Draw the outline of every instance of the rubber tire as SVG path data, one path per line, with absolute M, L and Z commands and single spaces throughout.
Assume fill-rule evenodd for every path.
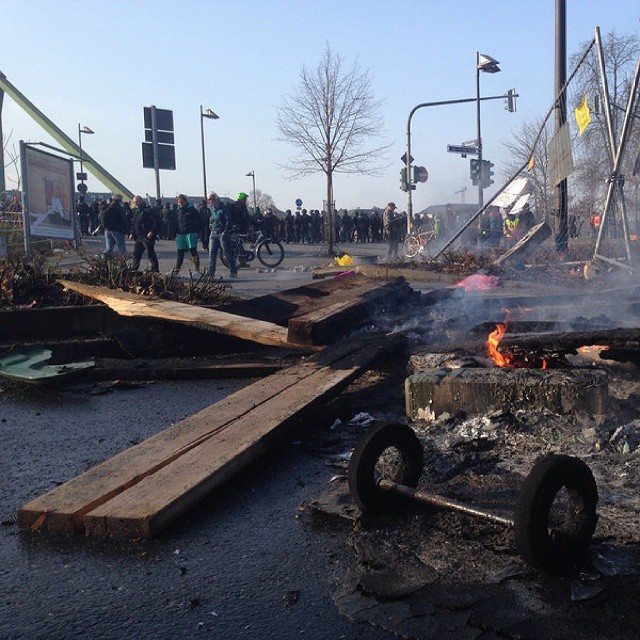
M 256 254 L 259 261 L 263 266 L 270 268 L 274 268 L 281 264 L 284 259 L 285 252 L 281 243 L 275 240 L 265 239 L 259 243 L 256 249 Z
M 598 501 L 597 486 L 591 470 L 583 461 L 574 457 L 553 454 L 544 457 L 537 462 L 526 479 L 519 496 L 515 514 L 515 541 L 518 552 L 529 565 L 550 573 L 570 573 L 581 563 L 591 542 L 597 522 L 596 506 Z M 557 538 L 549 534 L 548 523 L 551 508 L 556 495 L 564 486 L 567 490 L 569 501 L 562 526 Z
M 219 256 L 222 263 L 226 268 L 230 268 L 229 267 L 228 261 L 224 250 L 221 250 Z M 242 266 L 238 258 L 237 245 L 232 244 L 231 251 L 235 252 L 236 264 L 236 268 Z
M 408 425 L 394 424 L 384 424 L 370 431 L 361 438 L 353 451 L 349 466 L 348 477 L 349 486 L 352 497 L 358 506 L 364 511 L 378 513 L 390 510 L 402 500 L 400 496 L 379 487 L 375 477 L 375 466 L 380 456 L 387 448 L 394 447 L 399 451 L 402 457 L 400 472 L 393 480 L 398 483 L 413 487 L 417 486 L 424 466 L 422 445 L 413 430 Z
M 411 258 L 415 257 L 418 253 L 420 249 L 420 245 L 418 240 L 415 236 L 411 235 L 404 240 L 403 246 L 403 252 L 406 257 Z

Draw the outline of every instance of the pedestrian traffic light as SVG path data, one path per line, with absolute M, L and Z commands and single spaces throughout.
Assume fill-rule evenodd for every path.
M 472 180 L 473 185 L 478 185 L 480 178 L 480 161 L 477 159 L 470 159 L 470 176 Z
M 509 89 L 505 97 L 505 109 L 512 113 L 516 111 L 516 99 L 517 95 L 515 89 Z
M 407 172 L 406 167 L 401 169 L 400 173 L 401 179 L 400 177 L 401 184 L 400 188 L 404 191 L 408 191 L 407 178 Z

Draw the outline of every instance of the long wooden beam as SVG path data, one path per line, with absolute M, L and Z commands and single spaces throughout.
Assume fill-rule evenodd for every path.
M 155 299 L 121 291 L 63 280 L 57 281 L 66 288 L 106 304 L 119 315 L 155 318 L 196 325 L 202 328 L 226 335 L 229 335 L 266 345 L 298 348 L 302 345 L 289 343 L 287 329 L 271 323 L 234 315 L 221 311 L 170 301 Z
M 153 535 L 193 504 L 196 499 L 220 484 L 243 466 L 266 450 L 275 436 L 290 424 L 293 418 L 299 418 L 341 390 L 347 384 L 385 354 L 398 352 L 398 339 L 375 341 L 368 338 L 357 341 L 346 341 L 318 353 L 307 361 L 290 367 L 244 388 L 230 396 L 108 460 L 23 506 L 18 512 L 18 522 L 21 528 L 57 532 L 88 531 L 94 535 L 133 537 Z M 173 488 L 164 493 L 164 488 L 148 503 L 157 510 L 138 519 L 140 503 L 136 496 L 148 496 L 151 485 L 170 482 Z M 183 470 L 195 465 L 202 470 L 183 477 Z M 169 501 L 160 505 L 161 495 Z M 182 457 L 185 463 L 175 465 Z M 122 515 L 128 508 L 129 516 Z

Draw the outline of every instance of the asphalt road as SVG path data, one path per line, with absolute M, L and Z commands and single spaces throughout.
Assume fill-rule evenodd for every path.
M 335 471 L 320 458 L 305 452 L 299 445 L 288 444 L 246 471 L 243 477 L 213 495 L 155 540 L 130 543 L 99 542 L 78 536 L 62 537 L 20 532 L 12 517 L 22 504 L 107 458 L 229 394 L 247 382 L 231 381 L 158 382 L 139 388 L 92 395 L 93 386 L 86 384 L 59 391 L 0 383 L 0 436 L 2 440 L 0 502 L 0 639 L 15 640 L 89 638 L 93 640 L 131 638 L 160 640 L 199 637 L 226 639 L 386 639 L 394 636 L 370 625 L 353 623 L 339 614 L 331 598 L 333 566 L 341 561 L 338 541 L 343 535 L 316 527 L 299 506 L 322 491 Z
M 246 267 L 239 269 L 238 278 L 230 281 L 233 293 L 248 297 L 253 297 L 308 284 L 312 281 L 311 268 L 334 264 L 333 259 L 320 254 L 327 248 L 322 245 L 307 245 L 285 244 L 285 260 L 276 270 L 268 270 L 255 260 Z M 382 242 L 377 244 L 341 244 L 338 249 L 354 255 L 376 256 L 382 261 L 386 256 L 388 246 Z M 175 264 L 176 255 L 175 242 L 162 240 L 157 242 L 156 250 L 159 258 L 160 272 L 169 273 Z M 83 238 L 83 249 L 92 256 L 104 250 L 104 240 L 100 238 Z M 181 273 L 183 279 L 189 277 L 189 269 L 194 266 L 187 255 Z M 228 278 L 228 271 L 218 260 L 217 275 L 224 279 Z M 202 267 L 208 263 L 208 256 L 199 243 L 199 253 Z M 127 239 L 127 251 L 132 251 L 133 243 Z M 145 267 L 145 257 L 141 264 Z

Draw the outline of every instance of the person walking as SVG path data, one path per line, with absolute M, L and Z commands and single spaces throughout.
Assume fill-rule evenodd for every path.
M 128 224 L 124 210 L 122 206 L 122 194 L 115 194 L 112 198 L 110 204 L 103 210 L 101 224 L 104 229 L 105 241 L 105 255 L 110 256 L 115 252 L 123 256 L 126 254 L 125 235 L 128 230 Z
M 177 257 L 175 266 L 171 273 L 172 276 L 178 276 L 182 265 L 186 251 L 190 251 L 196 272 L 200 272 L 200 263 L 197 248 L 197 244 L 199 239 L 200 219 L 198 212 L 187 200 L 187 198 L 184 194 L 180 194 L 177 198 L 177 232 L 176 239 Z
M 159 265 L 157 256 L 155 250 L 155 244 L 158 234 L 158 230 L 157 216 L 151 207 L 148 207 L 141 195 L 135 195 L 132 201 L 132 232 L 130 237 L 134 240 L 132 267 L 132 271 L 138 271 L 142 257 L 145 251 L 151 264 L 151 271 L 155 272 L 159 272 Z
M 237 269 L 235 255 L 231 248 L 230 239 L 231 230 L 234 225 L 233 213 L 227 205 L 221 201 L 219 197 L 214 191 L 208 194 L 207 200 L 211 211 L 211 232 L 209 240 L 209 260 L 207 272 L 207 276 L 211 278 L 215 277 L 218 252 L 224 251 L 228 263 L 231 278 L 237 277 Z

